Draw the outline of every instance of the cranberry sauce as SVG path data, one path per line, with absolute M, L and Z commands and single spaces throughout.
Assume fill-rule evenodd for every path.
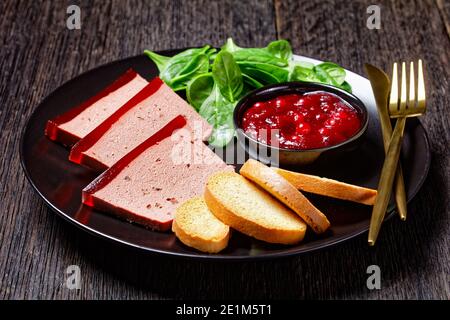
M 255 103 L 244 112 L 241 127 L 247 135 L 265 144 L 273 144 L 270 138 L 277 139 L 279 148 L 294 149 L 311 149 L 327 147 L 338 144 L 347 140 L 356 134 L 362 126 L 362 121 L 358 111 L 337 95 L 321 91 L 302 94 L 292 94 L 280 96 L 270 100 Z

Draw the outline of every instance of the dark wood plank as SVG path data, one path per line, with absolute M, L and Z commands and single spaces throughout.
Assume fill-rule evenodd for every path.
M 440 14 L 445 26 L 447 34 L 450 38 L 450 3 L 449 1 L 441 0 L 436 0 L 436 3 L 439 10 Z
M 0 299 L 21 298 L 74 299 L 245 298 L 449 298 L 448 276 L 449 272 L 448 159 L 449 124 L 448 119 L 449 40 L 445 30 L 442 5 L 432 1 L 414 1 L 382 2 L 382 30 L 370 31 L 365 28 L 367 1 L 190 1 L 119 1 L 80 1 L 82 12 L 82 30 L 72 31 L 65 28 L 66 3 L 46 1 L 7 1 L 0 2 L 2 17 L 0 21 L 0 67 L 2 74 L 0 81 L 0 259 Z M 27 118 L 39 101 L 64 82 L 84 71 L 106 62 L 141 53 L 144 48 L 156 50 L 178 47 L 197 46 L 207 43 L 218 46 L 230 35 L 242 46 L 263 46 L 278 35 L 291 40 L 297 53 L 338 62 L 356 72 L 363 73 L 362 65 L 366 60 L 386 68 L 394 59 L 424 57 L 427 64 L 427 79 L 430 95 L 429 112 L 423 120 L 429 133 L 433 151 L 432 169 L 422 192 L 409 207 L 411 213 L 407 223 L 393 221 L 384 226 L 378 247 L 370 250 L 362 237 L 330 249 L 296 258 L 252 263 L 209 263 L 153 257 L 100 240 L 80 232 L 51 213 L 30 187 L 22 173 L 18 156 L 19 136 Z M 64 286 L 65 270 L 71 264 L 79 265 L 82 273 L 82 290 L 70 291 Z M 366 267 L 377 263 L 382 269 L 382 290 L 371 292 L 366 287 Z
M 443 16 L 445 12 L 443 1 L 379 1 L 381 9 L 381 30 L 366 29 L 366 9 L 373 1 L 326 1 L 281 1 L 275 0 L 279 37 L 290 39 L 297 54 L 333 61 L 364 75 L 363 66 L 366 61 L 390 71 L 391 62 L 423 58 L 426 66 L 426 81 L 428 92 L 428 112 L 421 120 L 427 130 L 430 140 L 433 159 L 429 176 L 420 193 L 409 206 L 409 218 L 405 224 L 396 219 L 383 227 L 377 247 L 370 251 L 364 244 L 365 237 L 347 244 L 332 252 L 321 253 L 302 262 L 306 270 L 315 269 L 316 288 L 324 298 L 402 298 L 411 299 L 450 298 L 448 282 L 450 254 L 448 246 L 449 224 L 449 188 L 448 145 L 450 136 L 449 115 L 450 99 L 448 95 L 450 70 L 449 56 L 450 44 Z M 364 290 L 363 275 L 365 268 L 371 264 L 379 264 L 383 275 L 383 290 L 371 292 Z M 331 281 L 328 268 L 317 268 L 328 257 L 335 273 L 339 271 Z
M 0 67 L 2 71 L 2 79 L 0 83 L 0 155 L 0 222 L 0 298 L 92 298 L 96 299 L 139 298 L 154 298 L 176 295 L 169 293 L 180 285 L 173 280 L 200 276 L 209 270 L 154 260 L 142 266 L 142 257 L 102 243 L 82 234 L 50 212 L 30 187 L 21 170 L 18 153 L 20 132 L 33 109 L 44 97 L 61 84 L 82 72 L 101 64 L 140 53 L 146 48 L 154 50 L 201 45 L 208 43 L 219 47 L 231 35 L 244 46 L 262 46 L 276 37 L 273 25 L 273 7 L 271 1 L 125 1 L 119 0 L 98 2 L 80 1 L 82 20 L 81 30 L 67 30 L 66 25 L 66 9 L 69 3 L 62 1 L 23 1 L 1 1 Z M 136 287 L 124 280 L 124 273 L 118 265 L 122 265 L 121 261 L 137 261 L 134 266 L 141 269 L 138 274 L 150 278 L 150 286 L 145 288 Z M 79 265 L 82 272 L 82 288 L 80 292 L 70 291 L 64 287 L 65 269 L 72 264 Z M 206 296 L 214 280 L 205 282 L 193 282 L 188 286 L 180 286 L 178 294 L 188 296 L 193 288 L 201 295 Z M 130 269 L 130 274 L 137 274 L 137 269 Z M 135 282 L 141 282 L 138 277 Z

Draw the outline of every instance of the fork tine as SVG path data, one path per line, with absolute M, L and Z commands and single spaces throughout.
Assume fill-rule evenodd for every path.
M 396 112 L 398 107 L 398 102 L 399 98 L 398 91 L 398 66 L 396 62 L 393 65 L 392 77 L 391 84 L 391 88 L 389 104 L 389 113 L 392 114 Z
M 406 80 L 406 63 L 404 62 L 402 62 L 402 70 L 401 81 L 400 100 L 400 112 L 404 111 L 406 109 L 407 101 L 407 90 L 406 85 L 407 87 Z
M 415 81 L 414 66 L 414 62 L 411 62 L 410 65 L 410 72 L 409 91 L 409 95 L 408 108 L 414 108 L 415 106 Z
M 426 99 L 425 88 L 423 70 L 422 61 L 420 58 L 418 61 L 418 81 L 417 98 L 418 102 L 417 107 L 419 108 L 419 112 L 424 112 L 425 108 L 425 103 Z

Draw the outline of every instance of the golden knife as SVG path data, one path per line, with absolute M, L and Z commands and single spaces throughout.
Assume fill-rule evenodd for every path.
M 381 125 L 384 146 L 385 152 L 387 152 L 392 134 L 392 127 L 387 107 L 390 88 L 390 81 L 385 72 L 370 64 L 365 64 L 365 71 L 369 78 L 375 98 Z M 406 220 L 407 212 L 406 195 L 402 171 L 400 163 L 399 163 L 397 168 L 394 187 L 395 189 L 395 199 L 398 212 L 401 220 Z

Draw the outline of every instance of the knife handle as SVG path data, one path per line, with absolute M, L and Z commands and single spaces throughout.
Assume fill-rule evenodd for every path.
M 382 223 L 385 215 L 392 190 L 400 153 L 406 119 L 405 117 L 397 118 L 397 122 L 390 142 L 388 151 L 386 155 L 381 174 L 378 187 L 378 192 L 372 213 L 369 231 L 368 240 L 369 245 L 373 246 L 375 243 Z
M 400 162 L 399 163 L 396 172 L 394 188 L 395 198 L 396 205 L 399 216 L 402 221 L 406 221 L 407 211 L 407 207 L 406 194 L 402 169 Z M 392 135 L 392 128 L 389 117 L 387 113 L 383 114 L 379 113 L 384 145 L 385 153 L 387 153 L 389 147 L 389 143 Z
M 402 169 L 401 165 L 399 161 L 396 173 L 394 189 L 395 191 L 395 200 L 398 212 L 401 220 L 405 222 L 407 215 L 407 207 L 406 194 L 403 175 Z

